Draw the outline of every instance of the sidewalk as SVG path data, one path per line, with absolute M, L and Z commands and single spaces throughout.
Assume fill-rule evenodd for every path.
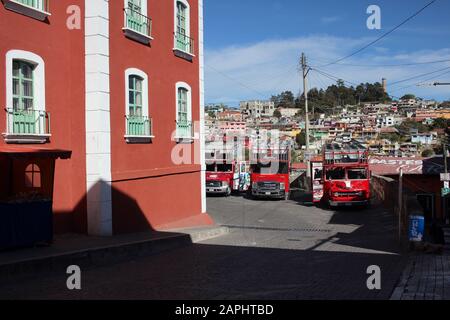
M 17 276 L 45 273 L 64 270 L 70 265 L 74 264 L 84 268 L 129 260 L 137 257 L 150 255 L 188 245 L 223 235 L 228 233 L 228 228 L 217 226 L 210 227 L 192 228 L 162 231 L 145 232 L 141 233 L 120 235 L 109 237 L 100 237 L 77 234 L 71 234 L 56 236 L 53 245 L 4 251 L 0 251 L 0 280 L 11 280 Z
M 450 255 L 448 251 L 442 255 L 427 254 L 422 253 L 412 254 L 409 259 L 409 263 L 405 269 L 398 285 L 391 296 L 391 300 L 450 300 Z

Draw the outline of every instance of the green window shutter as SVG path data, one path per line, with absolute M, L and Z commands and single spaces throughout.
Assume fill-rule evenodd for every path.
M 13 103 L 12 110 L 13 120 L 13 127 L 12 129 L 14 133 L 32 134 L 36 133 L 36 125 L 38 121 L 38 115 L 34 110 L 34 81 L 33 77 L 34 69 L 34 65 L 20 60 L 13 60 L 13 73 L 12 77 L 13 91 Z
M 128 130 L 128 134 L 138 136 L 149 135 L 148 120 L 144 119 L 143 112 L 143 79 L 140 77 L 132 74 L 129 78 L 129 90 L 128 95 L 129 99 L 127 120 Z
M 177 48 L 183 51 L 187 51 L 189 43 L 189 39 L 187 37 L 187 30 L 186 25 L 187 21 L 186 18 L 187 12 L 187 8 L 183 3 L 179 2 L 177 2 L 177 23 L 176 30 Z

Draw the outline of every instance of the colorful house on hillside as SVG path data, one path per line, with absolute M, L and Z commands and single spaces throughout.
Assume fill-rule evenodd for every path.
M 54 233 L 75 232 L 96 235 L 107 235 L 155 229 L 165 229 L 212 224 L 206 212 L 204 164 L 203 89 L 203 0 L 35 0 L 3 0 L 0 4 L 0 97 L 5 109 L 0 114 L 0 149 L 13 146 L 17 149 L 61 149 L 71 151 L 70 159 L 56 162 L 54 176 L 53 211 Z M 36 162 L 31 168 L 32 176 L 41 169 Z M 2 175 L 9 174 L 8 167 L 1 165 Z

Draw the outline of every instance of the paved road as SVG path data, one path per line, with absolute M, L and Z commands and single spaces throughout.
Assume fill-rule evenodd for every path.
M 38 279 L 23 279 L 12 285 L 0 286 L 0 298 L 111 299 L 388 299 L 405 265 L 406 259 L 397 253 L 395 237 L 394 219 L 381 209 L 328 211 L 312 207 L 303 206 L 295 201 L 253 201 L 240 197 L 220 198 L 208 198 L 208 210 L 218 223 L 230 227 L 231 233 L 224 236 L 161 254 L 114 265 L 83 270 L 82 277 L 82 290 L 76 292 L 68 291 L 65 286 L 65 275 L 55 275 Z M 378 291 L 369 291 L 366 286 L 367 275 L 366 270 L 369 265 L 378 265 L 381 269 L 382 288 Z

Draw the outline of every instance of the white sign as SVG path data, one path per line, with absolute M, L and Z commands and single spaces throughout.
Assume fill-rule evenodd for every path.
M 441 173 L 440 176 L 440 180 L 443 181 L 450 181 L 450 173 Z

